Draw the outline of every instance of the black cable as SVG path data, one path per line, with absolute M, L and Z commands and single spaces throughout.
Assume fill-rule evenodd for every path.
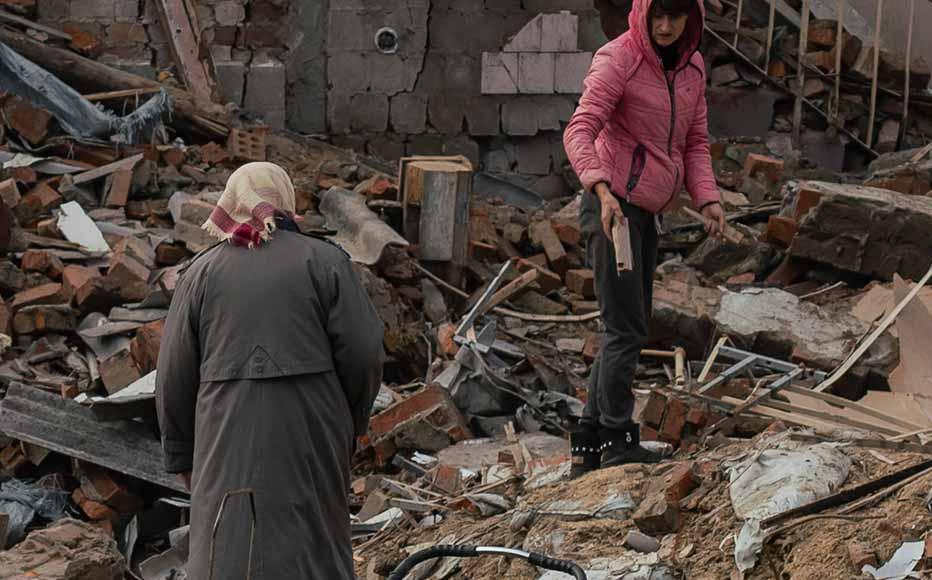
M 571 575 L 577 580 L 587 580 L 587 576 L 583 569 L 573 562 L 548 557 L 540 554 L 505 548 L 480 546 L 439 545 L 416 553 L 405 559 L 389 576 L 387 580 L 404 580 L 405 576 L 416 566 L 426 561 L 437 558 L 450 557 L 462 558 L 486 555 L 497 555 L 509 557 L 519 557 L 538 567 Z

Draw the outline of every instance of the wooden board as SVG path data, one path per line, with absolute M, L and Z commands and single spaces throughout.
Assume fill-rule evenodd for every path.
M 898 393 L 920 393 L 926 395 L 932 395 L 932 331 L 932 315 L 929 310 L 919 299 L 910 302 L 904 309 L 896 321 L 896 327 L 899 338 L 900 360 L 898 367 L 889 376 L 889 384 L 892 391 Z M 897 302 L 902 301 L 909 292 L 909 285 L 897 275 L 894 280 L 894 295 Z
M 164 31 L 169 41 L 180 76 L 186 87 L 192 94 L 196 103 L 203 106 L 212 103 L 220 102 L 220 91 L 209 48 L 201 44 L 201 35 L 194 3 L 190 0 L 156 0 L 156 4 L 159 10 Z
M 420 259 L 432 261 L 445 261 L 460 265 L 465 264 L 468 251 L 469 194 L 471 187 L 472 169 L 470 164 L 458 158 L 403 159 L 402 191 L 405 227 L 405 235 L 408 240 L 418 244 Z

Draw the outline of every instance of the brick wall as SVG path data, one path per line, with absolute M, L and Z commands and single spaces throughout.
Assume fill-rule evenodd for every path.
M 592 0 L 195 0 L 200 27 L 211 49 L 225 97 L 275 127 L 286 127 L 304 133 L 329 135 L 334 143 L 392 160 L 406 154 L 463 154 L 490 171 L 519 173 L 532 178 L 558 173 L 565 159 L 560 131 L 573 111 L 590 54 L 605 42 Z M 40 21 L 69 30 L 82 30 L 98 42 L 92 52 L 101 60 L 149 77 L 172 68 L 172 55 L 153 0 L 37 0 Z M 513 88 L 495 85 L 494 62 L 515 63 Z M 396 51 L 377 47 L 376 32 L 387 28 L 398 34 Z M 543 47 L 527 43 L 529 29 L 540 31 Z M 554 14 L 568 10 L 563 19 L 552 17 L 534 27 L 539 14 Z M 571 16 L 572 30 L 559 23 Z

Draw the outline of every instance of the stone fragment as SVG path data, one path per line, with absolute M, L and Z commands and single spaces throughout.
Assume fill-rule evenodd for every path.
M 100 362 L 98 366 L 102 382 L 108 393 L 112 395 L 118 392 L 138 380 L 143 376 L 136 364 L 129 349 L 126 349 Z
M 653 494 L 643 500 L 633 516 L 634 521 L 640 531 L 650 536 L 658 537 L 677 532 L 681 524 L 680 510 L 676 503 L 668 500 L 663 494 Z
M 156 368 L 162 335 L 164 330 L 164 320 L 158 320 L 146 324 L 137 330 L 137 332 L 130 345 L 132 357 L 140 371 L 144 375 L 152 371 Z
M 77 312 L 67 305 L 57 304 L 59 305 L 43 305 L 27 306 L 16 311 L 13 321 L 14 332 L 19 335 L 43 333 L 62 333 L 75 331 L 77 327 Z
M 44 529 L 32 531 L 25 540 L 8 550 L 0 552 L 0 578 L 13 580 L 31 578 L 38 580 L 116 580 L 124 577 L 126 570 L 124 559 L 117 546 L 116 541 L 103 530 L 90 524 L 65 517 Z

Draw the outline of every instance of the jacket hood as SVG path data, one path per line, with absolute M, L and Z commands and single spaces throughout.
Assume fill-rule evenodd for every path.
M 649 10 L 653 0 L 634 0 L 629 17 L 629 27 L 637 42 L 638 46 L 646 58 L 653 58 L 655 62 L 660 62 L 652 41 L 648 18 Z M 687 24 L 682 36 L 679 41 L 680 57 L 677 68 L 682 68 L 698 49 L 702 38 L 705 14 L 704 0 L 696 0 L 692 11 L 689 16 Z

